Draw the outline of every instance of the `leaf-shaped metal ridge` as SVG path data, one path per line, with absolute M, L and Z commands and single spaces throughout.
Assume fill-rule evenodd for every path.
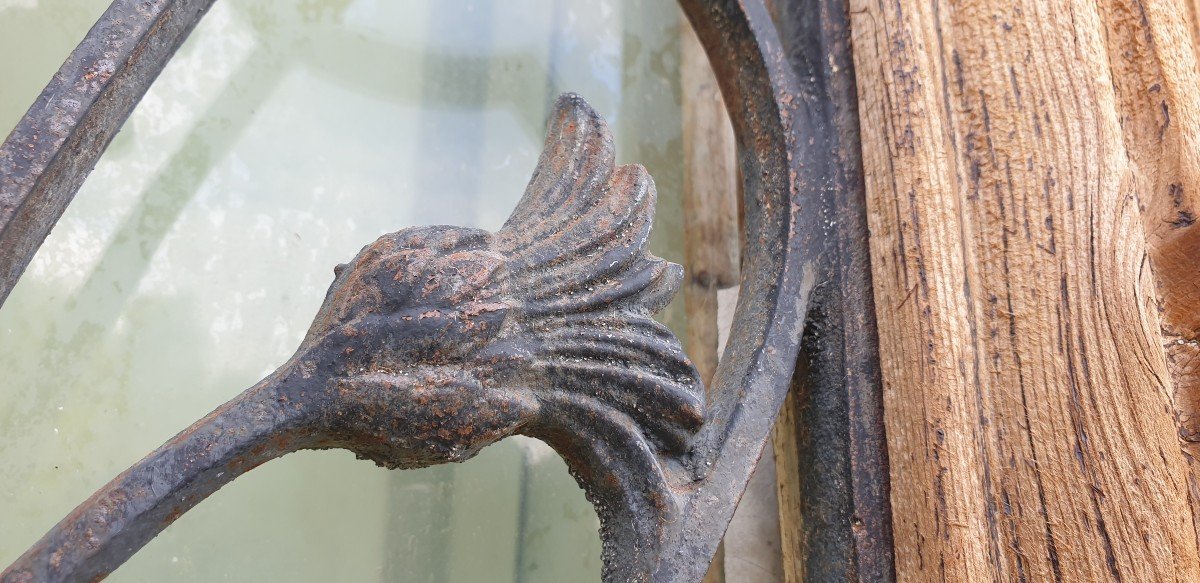
M 108 574 L 179 516 L 236 476 L 266 461 L 300 449 L 344 448 L 389 468 L 410 468 L 467 460 L 488 444 L 517 433 L 542 439 L 563 456 L 600 515 L 607 581 L 647 579 L 683 504 L 678 490 L 691 480 L 680 459 L 704 418 L 704 393 L 696 371 L 669 330 L 650 317 L 674 295 L 682 278 L 682 268 L 646 253 L 655 201 L 654 183 L 641 165 L 615 166 L 613 142 L 605 122 L 580 97 L 567 94 L 556 101 L 543 153 L 524 197 L 500 232 L 445 226 L 411 228 L 383 236 L 336 270 L 335 281 L 297 353 L 276 372 L 178 435 L 86 500 L 4 573 L 4 582 L 90 580 Z

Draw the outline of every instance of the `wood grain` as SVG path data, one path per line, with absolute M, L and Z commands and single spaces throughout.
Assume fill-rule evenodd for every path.
M 1112 0 L 1100 3 L 1122 128 L 1140 198 L 1152 270 L 1155 274 L 1160 300 L 1163 339 L 1174 388 L 1179 431 L 1187 456 L 1193 515 L 1198 516 L 1200 491 L 1200 347 L 1200 225 L 1195 224 L 1200 214 L 1200 96 L 1194 30 L 1196 14 L 1183 2 Z
M 785 583 L 803 583 L 805 570 L 804 512 L 798 476 L 802 470 L 796 445 L 799 441 L 798 434 L 799 429 L 795 413 L 795 392 L 790 392 L 781 409 L 771 436 L 776 468 L 776 482 L 779 517 L 783 575 Z
M 1148 226 L 1152 212 L 1170 207 L 1146 189 L 1161 179 L 1138 174 L 1150 147 L 1128 137 L 1147 121 L 1120 122 L 1145 106 L 1120 88 L 1124 73 L 1113 65 L 1114 10 L 1089 2 L 968 0 L 959 2 L 852 0 L 851 9 L 885 399 L 898 579 L 909 581 L 1079 580 L 1200 581 L 1200 562 L 1189 506 L 1186 463 L 1176 436 L 1174 390 L 1160 325 L 1159 299 L 1146 246 L 1173 232 Z
M 683 148 L 685 164 L 684 183 L 684 222 L 687 242 L 685 253 L 689 279 L 699 284 L 721 289 L 737 285 L 740 261 L 738 215 L 738 181 L 735 136 L 716 79 L 697 37 L 685 20 L 681 25 L 681 92 L 683 96 Z

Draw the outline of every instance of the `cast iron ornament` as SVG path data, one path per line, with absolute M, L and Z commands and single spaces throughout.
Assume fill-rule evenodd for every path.
M 654 456 L 682 511 L 658 513 L 659 526 L 636 523 L 605 537 L 609 561 L 615 551 L 634 580 L 699 582 L 705 573 L 763 449 L 792 381 L 803 334 L 806 363 L 800 421 L 807 427 L 796 447 L 805 467 L 820 468 L 799 474 L 804 520 L 804 568 L 810 580 L 894 581 L 886 444 L 882 420 L 882 395 L 871 293 L 866 213 L 861 171 L 847 0 L 768 4 L 761 0 L 678 0 L 705 49 L 724 96 L 738 145 L 744 227 L 740 290 L 728 342 L 709 390 L 704 422 L 682 455 L 662 454 Z M 215 0 L 115 0 L 60 68 L 0 148 L 0 306 L 123 122 Z M 106 568 L 78 566 L 88 556 L 127 557 L 159 530 L 131 518 L 141 513 L 168 521 L 232 477 L 219 472 L 183 486 L 163 477 L 145 483 L 134 495 L 155 499 L 162 488 L 176 488 L 185 504 L 152 510 L 150 502 L 109 499 L 92 504 L 109 504 L 121 512 L 98 515 L 123 524 L 102 523 L 38 543 L 50 559 L 29 554 L 19 562 L 23 579 L 30 564 L 51 562 L 62 580 L 92 572 L 102 576 Z M 263 404 L 260 419 L 224 407 L 227 437 L 223 452 L 196 452 L 216 460 L 223 454 L 243 465 L 263 462 L 310 433 L 283 418 L 280 432 L 271 433 L 270 405 Z M 177 454 L 160 463 L 194 470 L 202 460 Z M 631 533 L 653 533 L 666 543 L 644 548 Z M 315 384 L 283 370 L 267 381 Z M 679 461 L 685 462 L 691 480 L 679 478 Z
M 335 279 L 307 335 L 295 355 L 276 372 L 191 426 L 91 496 L 3 573 L 2 581 L 93 581 L 110 573 L 173 521 L 223 485 L 261 463 L 300 449 L 346 449 L 387 468 L 417 468 L 469 459 L 486 446 L 515 433 L 542 439 L 562 456 L 600 515 L 605 581 L 649 580 L 667 537 L 665 530 L 682 513 L 682 491 L 693 478 L 682 462 L 692 436 L 704 422 L 704 391 L 696 371 L 670 330 L 650 317 L 670 300 L 681 283 L 682 268 L 646 253 L 656 198 L 653 180 L 641 165 L 615 166 L 613 140 L 603 119 L 579 96 L 567 94 L 557 99 L 542 154 L 526 192 L 506 224 L 496 233 L 451 226 L 413 227 L 381 237 L 335 271 Z

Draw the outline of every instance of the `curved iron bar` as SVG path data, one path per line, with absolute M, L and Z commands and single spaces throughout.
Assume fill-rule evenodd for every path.
M 725 352 L 714 377 L 716 400 L 711 404 L 708 419 L 694 443 L 692 463 L 699 486 L 688 500 L 685 519 L 673 544 L 679 550 L 664 559 L 655 577 L 663 581 L 700 581 L 769 437 L 770 429 L 788 391 L 812 293 L 817 281 L 828 235 L 823 220 L 823 197 L 835 184 L 833 159 L 829 145 L 830 124 L 823 104 L 804 97 L 782 49 L 776 29 L 762 1 L 727 1 L 679 0 L 702 42 L 720 85 L 734 127 L 744 185 L 745 251 L 738 302 Z
M 538 173 L 512 219 L 520 227 L 571 218 L 555 205 L 597 205 L 628 214 L 596 220 L 566 252 L 560 245 L 572 226 L 559 224 L 551 246 L 531 250 L 529 237 L 454 228 L 422 228 L 384 236 L 340 272 L 312 330 L 295 357 L 271 376 L 185 431 L 80 506 L 0 577 L 3 581 L 92 579 L 109 573 L 176 517 L 243 471 L 295 449 L 341 447 L 391 467 L 410 467 L 465 459 L 489 443 L 520 430 L 544 439 L 562 454 L 604 518 L 605 580 L 699 581 L 753 470 L 790 382 L 809 302 L 825 249 L 821 202 L 834 181 L 827 105 L 799 90 L 762 0 L 680 0 L 710 57 L 734 122 L 746 192 L 747 257 L 731 339 L 716 376 L 717 397 L 702 417 L 694 373 L 671 336 L 646 318 L 678 284 L 676 271 L 642 252 L 653 189 L 638 171 L 607 169 L 612 141 L 579 128 L 603 125 L 579 99 L 561 101 Z M 0 255 L 9 272 L 19 273 L 115 131 L 209 2 L 116 0 L 0 150 L 3 174 Z M 596 250 L 611 254 L 616 270 L 581 259 Z M 57 109 L 73 90 L 84 98 L 70 116 Z M 604 289 L 566 296 L 566 304 L 548 301 L 558 293 L 596 286 Z M 437 284 L 426 288 L 404 273 L 428 274 Z M 510 280 L 537 285 L 515 295 Z M 13 278 L 0 278 L 0 294 L 10 290 Z M 54 128 L 52 141 L 41 138 L 43 127 Z M 572 337 L 573 324 L 592 331 Z

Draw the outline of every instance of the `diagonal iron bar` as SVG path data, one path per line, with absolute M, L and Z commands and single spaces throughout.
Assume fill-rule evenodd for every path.
M 214 0 L 116 0 L 64 63 L 0 148 L 0 303 L 1 307 L 34 255 L 127 117 Z

